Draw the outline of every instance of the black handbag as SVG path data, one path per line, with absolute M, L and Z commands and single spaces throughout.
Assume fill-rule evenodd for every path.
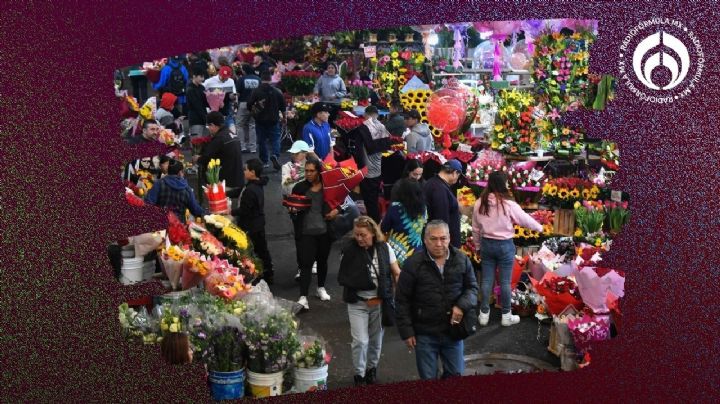
M 381 307 L 381 314 L 382 316 L 381 323 L 383 327 L 390 327 L 395 326 L 396 322 L 395 311 L 395 305 L 393 299 L 383 299 Z
M 477 329 L 478 323 L 477 313 L 475 308 L 471 308 L 471 309 L 463 312 L 463 317 L 459 324 L 452 324 L 449 333 L 451 338 L 458 340 L 463 340 L 476 333 Z
M 328 229 L 331 239 L 335 240 L 339 240 L 346 234 L 353 229 L 355 219 L 360 216 L 359 209 L 352 199 L 346 198 L 343 208 L 343 212 L 337 215 L 335 219 L 329 223 Z

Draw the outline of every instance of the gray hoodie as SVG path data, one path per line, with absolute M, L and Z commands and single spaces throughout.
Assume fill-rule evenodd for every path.
M 433 151 L 433 140 L 428 125 L 424 123 L 417 123 L 411 130 L 405 140 L 407 144 L 407 149 L 408 153 L 417 153 L 425 151 Z
M 324 73 L 317 81 L 314 88 L 314 92 L 319 94 L 321 102 L 340 103 L 341 100 L 347 93 L 346 87 L 344 82 L 338 74 L 330 76 Z

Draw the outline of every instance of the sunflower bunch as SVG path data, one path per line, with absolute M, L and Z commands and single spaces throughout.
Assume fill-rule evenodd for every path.
M 585 200 L 592 201 L 598 198 L 600 191 L 598 186 L 589 181 L 576 178 L 558 178 L 548 181 L 542 188 L 542 194 L 545 201 L 549 205 L 558 207 L 562 209 L 572 209 L 576 202 Z
M 377 90 L 382 95 L 388 100 L 398 95 L 401 88 L 415 75 L 421 70 L 425 60 L 424 54 L 420 52 L 414 52 L 408 49 L 403 50 L 394 46 L 387 52 L 378 51 L 378 56 L 370 59 L 371 65 L 378 73 Z
M 540 240 L 541 233 L 527 228 L 522 227 L 518 225 L 514 225 L 514 234 L 513 238 L 516 245 L 524 246 L 528 245 L 537 244 L 541 241 Z
M 415 90 L 410 90 L 400 94 L 400 101 L 404 110 L 408 111 L 414 109 L 418 111 L 422 117 L 426 118 L 426 111 L 427 103 L 428 99 L 432 93 L 432 91 L 428 89 L 419 89 Z
M 513 90 L 501 90 L 498 96 L 498 111 L 496 115 L 496 123 L 493 127 L 490 137 L 492 149 L 508 154 L 520 155 L 529 153 L 536 148 L 537 130 L 533 114 L 535 106 L 533 95 L 527 92 L 511 89 Z

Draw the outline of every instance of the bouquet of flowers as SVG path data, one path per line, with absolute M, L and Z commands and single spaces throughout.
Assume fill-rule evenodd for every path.
M 529 153 L 536 148 L 537 129 L 535 127 L 533 114 L 534 102 L 532 94 L 514 89 L 510 90 L 501 90 L 498 96 L 498 112 L 496 116 L 496 123 L 493 127 L 490 137 L 492 149 L 508 154 L 521 155 Z
M 137 184 L 139 196 L 145 196 L 149 191 L 152 187 L 154 183 L 154 176 L 150 171 L 146 170 L 138 170 L 136 174 L 139 178 Z
M 129 307 L 128 303 L 124 303 L 119 306 L 119 320 L 124 336 L 129 339 L 142 337 L 144 344 L 154 344 L 160 341 L 158 322 L 150 315 L 145 307 L 142 307 L 139 312 Z
M 585 267 L 578 271 L 575 277 L 583 302 L 596 314 L 604 314 L 610 312 L 609 303 L 612 299 L 608 298 L 611 296 L 616 299 L 624 296 L 624 286 L 625 280 L 623 271 L 605 268 Z
M 174 212 L 168 212 L 167 219 L 168 217 L 168 232 L 167 232 L 170 243 L 176 245 L 180 245 L 188 247 L 192 244 L 192 240 L 189 232 L 187 226 L 182 223 L 178 218 Z
M 207 341 L 204 345 L 205 347 L 200 356 L 201 361 L 205 363 L 209 371 L 226 372 L 236 371 L 245 368 L 246 357 L 244 350 L 244 346 L 241 329 L 236 325 L 225 325 L 211 329 L 209 335 L 202 332 L 206 337 Z
M 575 202 L 575 218 L 577 228 L 574 235 L 577 238 L 588 242 L 597 247 L 601 246 L 605 238 L 602 228 L 606 217 L 603 202 L 583 201 L 583 203 Z
M 506 171 L 506 166 L 498 162 L 489 164 L 484 162 L 480 159 L 476 159 L 468 164 L 465 175 L 469 181 L 476 182 L 487 182 L 489 178 L 490 173 L 497 171 Z
M 543 230 L 542 235 L 547 237 L 551 236 L 553 232 L 553 228 L 554 212 L 550 210 L 538 210 L 531 213 L 530 216 L 534 218 L 539 223 L 543 226 Z
M 127 202 L 132 206 L 144 206 L 144 202 L 143 199 L 139 198 L 132 189 L 126 187 L 125 197 Z
M 566 126 L 559 127 L 552 125 L 545 125 L 544 137 L 549 140 L 549 143 L 556 157 L 567 158 L 580 154 L 583 150 L 585 146 L 584 137 L 585 137 L 584 132 L 581 128 L 573 128 Z
M 370 94 L 373 87 L 372 81 L 353 80 L 349 82 L 347 87 L 348 91 L 352 96 L 356 100 L 362 100 L 366 101 L 370 98 Z
M 210 142 L 212 138 L 209 136 L 196 136 L 191 139 L 191 141 L 192 151 L 194 155 L 200 155 L 204 146 L 205 145 Z
M 204 228 L 192 222 L 189 226 L 190 233 L 194 247 L 197 251 L 201 251 L 210 256 L 216 256 L 220 255 L 224 252 L 224 248 L 223 244 L 208 231 Z
M 331 353 L 328 350 L 328 346 L 325 340 L 316 335 L 301 335 L 299 338 L 300 347 L 296 353 L 294 354 L 293 361 L 298 368 L 319 368 L 329 364 L 332 357 Z
M 137 315 L 138 317 L 138 312 L 132 308 L 131 309 L 127 303 L 122 303 L 119 307 L 119 316 L 118 316 L 122 331 L 124 336 L 129 339 L 136 337 L 140 337 L 143 335 L 142 330 L 137 326 L 139 325 L 136 321 Z
M 609 319 L 605 316 L 597 316 L 585 314 L 581 318 L 568 321 L 568 328 L 573 338 L 575 347 L 577 351 L 578 356 L 582 357 L 589 351 L 593 342 L 606 340 L 610 338 L 610 328 Z
M 208 258 L 195 251 L 191 251 L 186 254 L 186 259 L 183 265 L 182 280 L 182 287 L 184 291 L 198 285 L 210 272 L 213 268 L 212 263 Z
M 468 216 L 462 214 L 461 219 L 461 246 L 460 251 L 464 253 L 470 260 L 476 264 L 479 264 L 481 261 L 481 257 L 478 253 L 475 247 L 473 236 L 471 220 Z
M 549 313 L 553 315 L 557 315 L 563 311 L 567 306 L 573 306 L 578 311 L 582 309 L 583 303 L 576 284 L 569 278 L 556 275 L 552 272 L 546 272 L 542 279 L 539 281 L 531 277 L 530 279 L 537 293 L 542 296 Z
M 601 144 L 602 149 L 601 156 L 601 163 L 609 170 L 615 171 L 619 170 L 620 162 L 619 163 L 620 153 L 615 142 L 603 141 Z
M 534 264 L 530 266 L 530 270 L 534 279 L 540 279 L 546 271 L 551 271 L 565 276 L 571 274 L 575 268 L 573 260 L 575 255 L 575 245 L 571 237 L 561 237 L 563 238 L 554 237 L 543 241 L 540 250 L 531 257 Z
M 568 178 L 555 178 L 548 181 L 542 188 L 543 197 L 546 203 L 553 206 L 557 206 L 563 209 L 570 209 L 574 207 L 575 202 L 586 200 L 597 200 L 600 190 L 598 186 L 589 181 L 573 177 Z
M 525 246 L 539 244 L 540 240 L 541 233 L 527 228 L 522 227 L 518 225 L 514 225 L 514 233 L 513 239 L 515 244 L 519 246 Z
M 162 316 L 160 320 L 160 329 L 164 337 L 168 333 L 175 333 L 182 332 L 184 329 L 179 316 L 175 315 L 172 310 L 168 309 L 163 311 Z
M 176 141 L 175 135 L 172 130 L 166 128 L 162 128 L 164 129 L 161 129 L 158 137 L 158 142 L 166 144 L 164 145 L 170 146 L 175 145 Z
M 511 306 L 515 312 L 524 316 L 531 314 L 535 311 L 535 307 L 540 298 L 537 294 L 533 293 L 525 284 L 521 283 L 511 291 Z
M 347 113 L 343 111 L 339 113 L 339 119 L 335 120 L 335 125 L 347 132 L 351 131 L 351 130 L 356 128 L 363 124 L 364 120 L 362 117 L 353 117 L 347 114 Z
M 312 93 L 316 82 L 320 75 L 320 73 L 311 71 L 287 71 L 282 74 L 281 83 L 289 94 L 296 96 L 307 95 Z
M 248 369 L 253 372 L 260 373 L 274 373 L 284 370 L 300 348 L 297 332 L 298 327 L 290 312 L 271 300 L 264 302 L 260 301 L 253 303 L 241 317 L 241 321 L 244 326 L 244 341 L 247 345 L 249 358 Z
M 215 257 L 212 262 L 212 268 L 205 281 L 205 286 L 207 291 L 212 294 L 220 297 L 229 301 L 234 300 L 243 296 L 251 290 L 251 286 L 245 283 L 242 276 L 239 272 L 238 268 L 234 267 L 226 260 L 221 260 Z
M 337 168 L 325 163 L 325 168 L 321 174 L 323 186 L 323 197 L 325 202 L 333 209 L 343 204 L 345 199 L 349 194 L 349 192 L 363 180 L 367 171 L 367 166 L 360 170 L 358 170 L 353 159 L 343 161 Z
M 216 89 L 211 91 L 205 91 L 205 95 L 209 106 L 211 110 L 216 112 L 220 110 L 224 106 L 225 92 L 220 89 Z
M 160 256 L 163 269 L 171 284 L 173 290 L 177 290 L 186 256 L 189 251 L 182 248 L 182 247 L 175 245 L 170 245 L 168 239 L 166 242 L 166 246 L 161 252 Z

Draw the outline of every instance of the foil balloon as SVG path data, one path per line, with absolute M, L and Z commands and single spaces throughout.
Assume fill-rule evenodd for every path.
M 527 46 L 527 52 L 530 56 L 534 54 L 534 39 L 538 37 L 543 28 L 545 24 L 543 20 L 526 20 L 521 23 L 521 28 L 525 34 L 525 43 Z
M 478 69 L 492 69 L 494 60 L 494 45 L 492 41 L 484 41 L 478 45 L 475 49 L 473 56 L 473 68 Z

